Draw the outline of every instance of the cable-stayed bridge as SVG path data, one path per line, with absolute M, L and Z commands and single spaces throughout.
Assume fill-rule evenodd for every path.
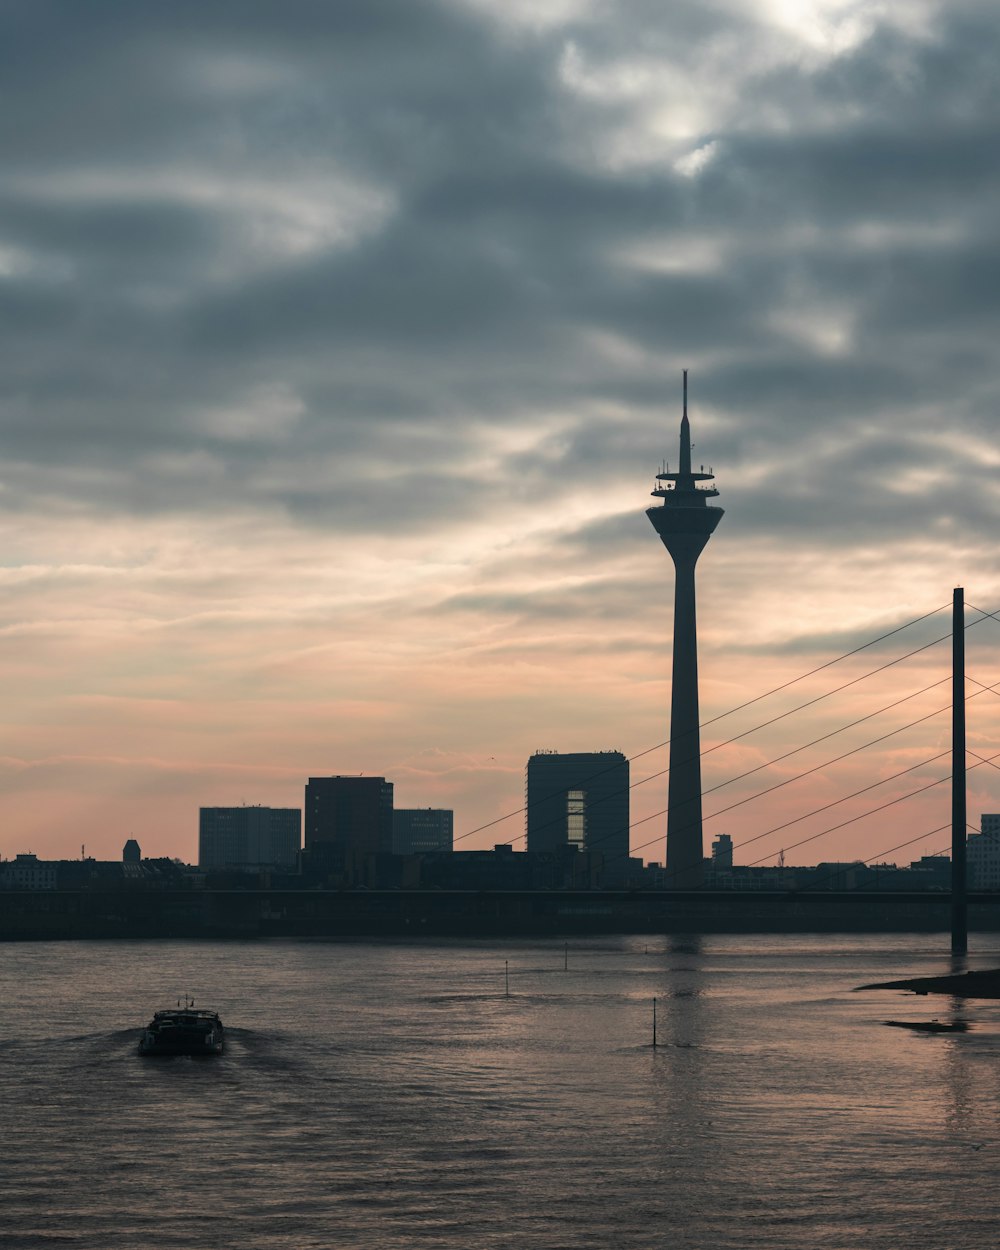
M 892 627 L 729 709 L 708 715 L 700 724 L 703 812 L 707 836 L 735 827 L 734 847 L 744 868 L 780 862 L 792 851 L 825 860 L 845 858 L 843 852 L 824 855 L 824 848 L 848 844 L 850 861 L 876 865 L 901 852 L 931 857 L 951 854 L 955 868 L 952 892 L 959 896 L 965 882 L 964 853 L 966 831 L 979 832 L 966 818 L 967 776 L 979 805 L 991 802 L 983 777 L 1000 771 L 997 719 L 1000 680 L 994 672 L 1000 613 L 966 601 L 958 590 L 951 601 Z M 669 770 L 660 763 L 669 740 L 642 747 L 628 758 L 644 770 L 629 790 L 665 795 Z M 662 803 L 630 824 L 630 855 L 663 846 L 662 822 L 668 810 Z M 524 818 L 525 806 L 460 835 L 456 842 Z M 669 861 L 661 877 L 663 889 L 676 889 Z M 512 846 L 525 836 L 520 829 L 504 840 Z M 966 744 L 966 719 L 974 728 Z

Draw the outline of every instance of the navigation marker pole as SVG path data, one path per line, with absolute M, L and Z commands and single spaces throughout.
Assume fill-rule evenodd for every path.
M 657 1048 L 657 1000 L 654 995 L 652 1002 L 653 1008 L 653 1037 L 652 1044 L 653 1048 Z
M 505 997 L 510 998 L 509 989 L 509 961 L 505 959 Z
M 965 955 L 968 949 L 966 858 L 967 802 L 966 791 L 965 643 L 964 638 L 965 628 L 964 587 L 953 590 L 953 620 L 952 627 L 953 649 L 952 760 L 952 796 L 951 951 L 953 955 Z

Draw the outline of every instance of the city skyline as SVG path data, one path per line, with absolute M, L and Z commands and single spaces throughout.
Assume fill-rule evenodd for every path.
M 0 342 L 0 676 L 6 693 L 0 754 L 0 854 L 115 856 L 131 834 L 147 854 L 194 858 L 199 806 L 300 806 L 307 776 L 361 772 L 392 779 L 401 806 L 454 808 L 456 848 L 523 840 L 523 768 L 534 750 L 624 752 L 636 783 L 663 768 L 670 684 L 670 585 L 644 513 L 652 474 L 676 452 L 680 369 L 690 367 L 695 463 L 708 447 L 729 516 L 698 568 L 701 718 L 712 718 L 948 601 L 956 584 L 979 609 L 1000 608 L 995 255 L 996 13 L 979 4 L 679 6 L 670 13 L 566 0 L 503 7 L 457 0 L 433 4 L 217 9 L 74 8 L 25 9 L 12 37 L 4 190 L 0 195 L 0 292 L 9 326 Z M 948 715 L 728 814 L 729 789 L 705 804 L 705 845 L 722 832 L 740 842 L 913 764 L 892 795 L 941 774 L 923 761 L 948 745 Z M 704 760 L 705 790 L 947 675 L 947 645 Z M 801 864 L 880 851 L 947 820 L 947 786 L 787 854 Z M 633 848 L 662 860 L 664 777 L 632 790 Z M 999 747 L 997 695 L 969 704 L 969 747 L 987 757 Z M 969 774 L 969 820 L 1000 808 L 1000 774 L 988 764 Z M 990 686 L 998 623 L 969 630 L 969 674 Z M 933 689 L 846 740 L 849 746 L 948 702 Z M 842 815 L 838 811 L 758 843 L 770 855 Z M 707 750 L 753 723 L 750 713 L 702 731 Z M 792 759 L 732 791 L 735 798 L 806 766 Z M 902 863 L 947 844 L 947 834 L 898 852 Z M 948 632 L 946 610 L 912 644 Z M 818 762 L 841 753 L 835 740 L 807 757 Z

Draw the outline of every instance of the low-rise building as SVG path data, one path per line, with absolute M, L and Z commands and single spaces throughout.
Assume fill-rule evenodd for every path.
M 17 854 L 13 861 L 6 861 L 0 864 L 0 888 L 24 890 L 55 890 L 57 885 L 57 867 L 55 863 L 40 861 L 34 853 Z

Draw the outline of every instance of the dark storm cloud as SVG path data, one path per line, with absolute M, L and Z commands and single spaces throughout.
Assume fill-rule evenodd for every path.
M 958 520 L 984 536 L 999 518 L 989 475 L 929 444 L 946 404 L 953 429 L 988 430 L 995 380 L 1000 234 L 995 223 L 998 17 L 989 6 L 950 6 L 922 33 L 874 20 L 867 37 L 837 56 L 734 61 L 746 107 L 715 109 L 712 84 L 701 83 L 708 129 L 689 148 L 715 144 L 701 172 L 686 177 L 665 154 L 615 159 L 615 140 L 645 127 L 643 94 L 576 90 L 563 72 L 570 48 L 593 73 L 660 57 L 665 81 L 727 34 L 753 48 L 754 20 L 701 7 L 619 4 L 550 28 L 509 30 L 455 3 L 33 3 L 15 5 L 0 61 L 9 95 L 0 129 L 8 177 L 0 198 L 1 432 L 8 508 L 58 496 L 74 507 L 193 511 L 260 506 L 336 530 L 439 529 L 577 486 L 634 480 L 639 528 L 650 474 L 674 449 L 674 368 L 692 357 L 696 455 L 714 463 L 740 531 L 825 544 L 856 540 L 871 525 L 892 537 Z M 631 522 L 588 522 L 571 539 L 600 554 L 631 542 Z M 527 420 L 538 425 L 535 445 L 480 455 L 491 432 Z M 266 390 L 278 387 L 297 415 L 269 421 Z M 873 472 L 914 476 L 904 492 L 878 489 Z M 662 267 L 626 259 L 633 249 L 667 253 Z M 777 451 L 784 478 L 760 478 L 759 466 Z M 823 340 L 826 317 L 842 320 L 843 342 Z M 392 511 L 382 490 L 387 464 L 394 466 Z M 950 490 L 960 475 L 977 490 Z
M 116 277 L 126 284 L 139 266 L 147 277 L 161 267 L 168 273 L 179 261 L 189 268 L 206 261 L 222 244 L 223 220 L 189 206 L 165 203 L 120 203 L 109 197 L 108 201 L 72 206 L 40 197 L 12 196 L 2 203 L 6 245 L 29 252 L 43 262 L 78 266 L 98 279 Z

